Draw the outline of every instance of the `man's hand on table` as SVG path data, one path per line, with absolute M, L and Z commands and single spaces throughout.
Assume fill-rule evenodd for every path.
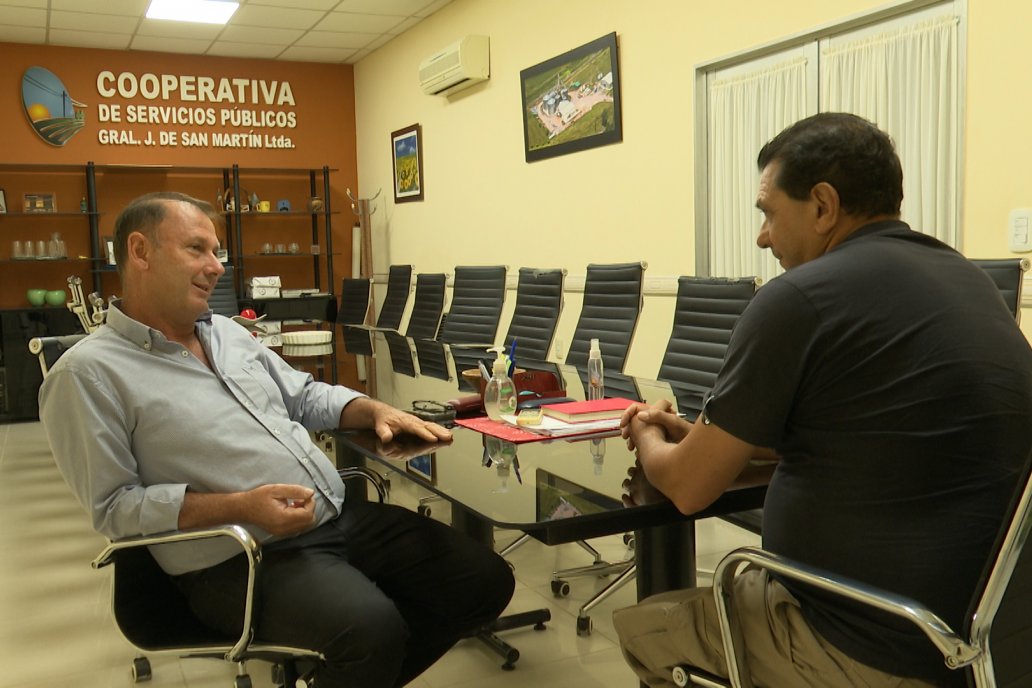
M 677 415 L 669 401 L 661 400 L 651 406 L 641 403 L 630 405 L 621 418 L 621 435 L 626 440 L 628 448 L 633 451 L 648 437 L 678 444 L 691 430 L 691 423 Z
M 373 428 L 380 440 L 384 443 L 389 443 L 399 435 L 404 434 L 410 434 L 427 442 L 449 441 L 453 438 L 451 431 L 436 423 L 423 420 L 411 414 L 387 405 L 381 405 L 374 414 Z
M 447 441 L 452 439 L 452 432 L 436 423 L 423 420 L 413 415 L 395 408 L 382 402 L 365 397 L 360 397 L 347 404 L 341 414 L 340 427 L 346 429 L 371 428 L 382 442 L 388 443 L 400 435 L 409 434 L 428 442 Z
M 622 485 L 624 492 L 622 496 L 623 506 L 629 507 L 668 501 L 668 498 L 648 482 L 640 463 L 636 461 L 634 465 L 628 468 L 628 478 L 623 481 Z
M 387 460 L 402 462 L 431 453 L 442 447 L 450 444 L 452 440 L 432 441 L 426 441 L 411 435 L 385 442 L 378 438 L 376 445 L 376 451 L 379 456 Z

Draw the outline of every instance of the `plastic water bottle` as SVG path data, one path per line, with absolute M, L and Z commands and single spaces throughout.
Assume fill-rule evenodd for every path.
M 588 400 L 596 400 L 604 398 L 605 394 L 604 383 L 604 369 L 598 339 L 594 338 L 590 340 L 590 347 L 587 371 L 588 383 L 588 392 L 587 396 Z

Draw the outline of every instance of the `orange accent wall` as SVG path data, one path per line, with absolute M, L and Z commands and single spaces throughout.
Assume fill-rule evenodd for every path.
M 217 168 L 238 165 L 242 168 L 242 186 L 275 204 L 279 198 L 289 198 L 295 210 L 303 210 L 309 187 L 305 175 L 247 175 L 246 168 L 330 168 L 335 273 L 329 286 L 323 268 L 322 287 L 339 292 L 341 278 L 351 275 L 352 228 L 355 223 L 345 189 L 358 189 L 353 66 L 0 43 L 0 151 L 0 184 L 11 212 L 19 211 L 23 192 L 56 192 L 59 212 L 77 212 L 86 182 L 76 174 L 16 171 L 10 165 L 140 165 L 170 165 L 179 168 Z M 248 89 L 243 103 L 183 101 L 176 91 L 168 99 L 105 97 L 98 89 L 98 75 L 106 71 L 121 73 L 186 76 L 266 81 L 267 86 L 289 82 L 295 105 L 252 103 Z M 214 202 L 222 181 L 220 173 L 182 170 L 120 171 L 98 169 L 97 193 L 101 236 L 112 234 L 114 218 L 125 203 L 136 195 L 155 190 L 179 190 Z M 59 77 L 69 96 L 85 106 L 85 125 L 62 146 L 50 145 L 35 132 L 23 106 L 22 78 L 32 65 L 45 68 Z M 61 231 L 72 256 L 89 252 L 85 221 L 65 218 L 27 224 L 10 215 L 0 220 L 4 240 L 0 248 L 0 260 L 9 256 L 13 239 L 47 239 L 51 231 Z M 0 276 L 0 307 L 24 306 L 25 287 L 61 288 L 64 276 L 76 272 L 71 265 L 7 264 L 6 275 Z M 263 243 L 298 242 L 308 252 L 310 240 L 298 218 L 245 218 L 244 251 L 255 254 Z M 128 123 L 126 109 L 137 106 L 213 108 L 216 124 Z M 255 259 L 245 265 L 248 274 L 281 274 L 286 287 L 312 286 L 310 259 Z M 234 109 L 294 113 L 295 128 L 222 125 L 222 111 Z M 267 136 L 289 136 L 293 148 L 216 147 L 213 140 L 216 133 Z M 208 134 L 208 146 L 158 145 L 162 132 L 174 132 L 181 143 L 185 134 Z M 100 140 L 104 130 L 115 130 L 140 142 L 135 145 L 104 145 Z M 120 105 L 122 123 L 100 122 L 100 105 Z M 355 383 L 352 360 L 341 354 L 342 383 Z M 104 295 L 117 292 L 118 284 L 113 275 L 103 276 Z M 284 237 L 278 237 L 276 227 L 283 227 Z M 149 134 L 156 145 L 144 144 Z
M 357 179 L 353 66 L 339 65 L 59 47 L 0 43 L 0 93 L 4 94 L 0 111 L 0 130 L 4 142 L 2 163 L 63 163 L 164 164 L 187 166 L 221 166 L 236 163 L 246 167 L 320 167 L 326 164 L 340 169 L 340 178 L 353 186 Z M 105 124 L 98 121 L 98 104 L 233 107 L 231 103 L 182 102 L 177 96 L 167 100 L 104 98 L 97 91 L 97 77 L 102 71 L 198 76 L 255 79 L 290 83 L 296 104 L 295 108 L 238 104 L 240 108 L 255 109 L 292 110 L 297 114 L 297 128 L 279 130 L 293 138 L 296 147 L 292 150 L 126 146 L 106 146 L 97 142 L 100 130 L 110 128 L 127 129 L 142 137 L 149 130 L 169 127 L 146 124 Z M 21 100 L 21 80 L 26 69 L 32 66 L 45 67 L 60 78 L 72 98 L 86 105 L 86 126 L 60 148 L 47 144 L 32 130 Z M 215 131 L 245 132 L 249 129 L 216 126 L 211 127 L 173 126 L 177 131 Z M 274 130 L 253 129 L 257 133 Z

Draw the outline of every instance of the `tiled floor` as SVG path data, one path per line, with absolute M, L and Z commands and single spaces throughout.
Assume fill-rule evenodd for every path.
M 88 564 L 104 545 L 104 539 L 91 530 L 86 517 L 57 473 L 39 423 L 0 424 L 0 579 L 0 688 L 103 688 L 131 686 L 128 668 L 135 651 L 120 636 L 109 616 L 109 572 L 92 570 Z M 635 602 L 633 583 L 593 611 L 594 632 L 586 638 L 575 635 L 576 609 L 606 582 L 600 578 L 572 579 L 570 597 L 555 599 L 549 589 L 552 569 L 586 564 L 590 557 L 575 544 L 549 548 L 532 541 L 510 554 L 518 584 L 509 612 L 548 607 L 553 617 L 546 630 L 516 629 L 503 634 L 522 654 L 515 671 L 501 671 L 498 659 L 475 641 L 463 641 L 411 685 L 420 688 L 457 688 L 527 686 L 538 688 L 631 688 L 638 683 L 621 658 L 611 621 L 612 610 Z M 213 661 L 152 657 L 154 688 L 230 688 L 235 671 L 231 665 Z M 725 550 L 745 544 L 755 544 L 756 537 L 712 518 L 697 525 L 700 568 L 711 568 Z M 593 541 L 606 557 L 624 557 L 628 552 L 619 537 Z M 406 481 L 395 480 L 392 500 L 412 506 L 419 496 L 406 487 Z M 267 667 L 254 661 L 248 666 L 256 688 L 272 686 Z M 447 517 L 447 506 L 437 502 L 433 507 L 434 518 Z M 499 546 L 509 543 L 515 534 L 498 532 Z

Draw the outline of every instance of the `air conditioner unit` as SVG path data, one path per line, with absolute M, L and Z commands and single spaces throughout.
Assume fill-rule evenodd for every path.
M 419 76 L 421 87 L 424 93 L 431 95 L 448 95 L 469 87 L 490 77 L 489 53 L 489 40 L 487 36 L 469 35 L 437 52 L 420 63 Z

